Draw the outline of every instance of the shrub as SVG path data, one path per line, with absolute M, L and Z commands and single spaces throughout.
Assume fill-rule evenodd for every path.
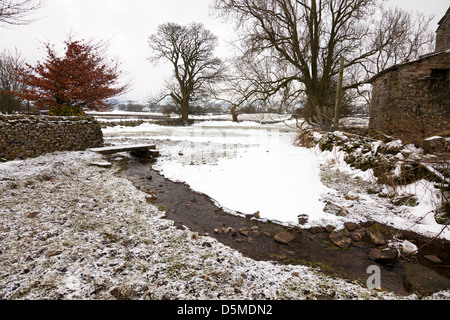
M 84 112 L 81 108 L 73 106 L 67 106 L 55 105 L 57 106 L 52 106 L 49 111 L 49 115 L 54 116 L 85 116 Z

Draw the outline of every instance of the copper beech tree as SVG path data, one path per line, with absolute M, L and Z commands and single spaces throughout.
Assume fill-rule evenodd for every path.
M 38 108 L 50 108 L 51 114 L 62 115 L 82 114 L 84 110 L 94 110 L 99 111 L 107 109 L 109 105 L 107 99 L 125 93 L 129 85 L 118 85 L 119 78 L 122 74 L 116 61 L 105 58 L 106 45 L 102 42 L 98 43 L 77 41 L 69 39 L 65 43 L 65 53 L 63 57 L 58 56 L 52 45 L 46 43 L 47 55 L 45 61 L 39 62 L 34 66 L 27 65 L 24 69 L 18 71 L 19 79 L 26 85 L 26 89 L 15 93 L 20 98 L 31 102 Z

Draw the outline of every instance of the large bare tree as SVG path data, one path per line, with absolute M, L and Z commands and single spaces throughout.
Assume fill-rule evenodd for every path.
M 40 0 L 0 0 L 0 24 L 11 24 L 16 25 L 27 24 L 32 21 L 28 17 L 31 13 L 40 8 L 44 6 L 44 1 Z
M 182 26 L 174 23 L 167 23 L 159 26 L 156 34 L 149 36 L 149 46 L 153 50 L 153 54 L 149 60 L 156 64 L 162 61 L 167 61 L 171 63 L 174 71 L 172 80 L 165 83 L 166 96 L 170 96 L 180 108 L 181 112 L 181 117 L 184 121 L 188 121 L 190 101 L 206 94 L 206 89 L 213 83 L 217 81 L 221 78 L 223 71 L 222 61 L 213 55 L 218 43 L 217 37 L 208 30 L 200 23 L 193 23 L 186 26 Z
M 238 61 L 232 90 L 238 89 L 242 100 L 257 99 L 263 100 L 278 95 L 281 100 L 286 99 L 292 104 L 293 100 L 304 99 L 304 115 L 308 122 L 323 125 L 330 125 L 333 121 L 338 80 L 340 59 L 344 58 L 345 73 L 343 90 L 358 89 L 374 74 L 393 64 L 414 58 L 427 51 L 433 40 L 433 35 L 429 30 L 429 21 L 422 16 L 415 22 L 412 14 L 399 9 L 385 9 L 380 0 L 215 0 L 215 8 L 220 15 L 236 23 L 240 38 L 239 44 L 243 53 Z

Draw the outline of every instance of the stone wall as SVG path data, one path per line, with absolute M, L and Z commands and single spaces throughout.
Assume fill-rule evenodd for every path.
M 35 157 L 46 153 L 58 151 L 68 151 L 83 150 L 90 148 L 103 146 L 103 137 L 100 124 L 94 118 L 88 117 L 63 117 L 41 116 L 13 115 L 0 115 L 0 161 L 6 161 L 31 157 Z
M 447 130 L 450 119 L 450 85 L 450 51 L 432 54 L 419 60 L 395 66 L 381 73 L 371 80 L 373 85 L 370 121 L 369 127 L 389 134 L 411 134 L 415 132 L 426 135 L 428 132 L 433 135 L 433 130 L 439 130 L 440 122 L 447 123 Z

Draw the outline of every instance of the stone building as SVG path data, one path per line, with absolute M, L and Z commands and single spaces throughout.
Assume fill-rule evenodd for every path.
M 450 30 L 450 8 L 449 8 L 446 14 L 438 23 L 438 29 L 436 33 L 436 51 L 439 51 L 450 47 L 450 36 L 449 38 Z
M 372 88 L 372 100 L 370 114 L 370 128 L 400 137 L 433 135 L 450 130 L 450 7 L 444 17 L 440 20 L 436 35 L 436 47 L 434 52 L 425 55 L 414 61 L 407 62 L 393 66 L 374 76 L 371 80 Z

